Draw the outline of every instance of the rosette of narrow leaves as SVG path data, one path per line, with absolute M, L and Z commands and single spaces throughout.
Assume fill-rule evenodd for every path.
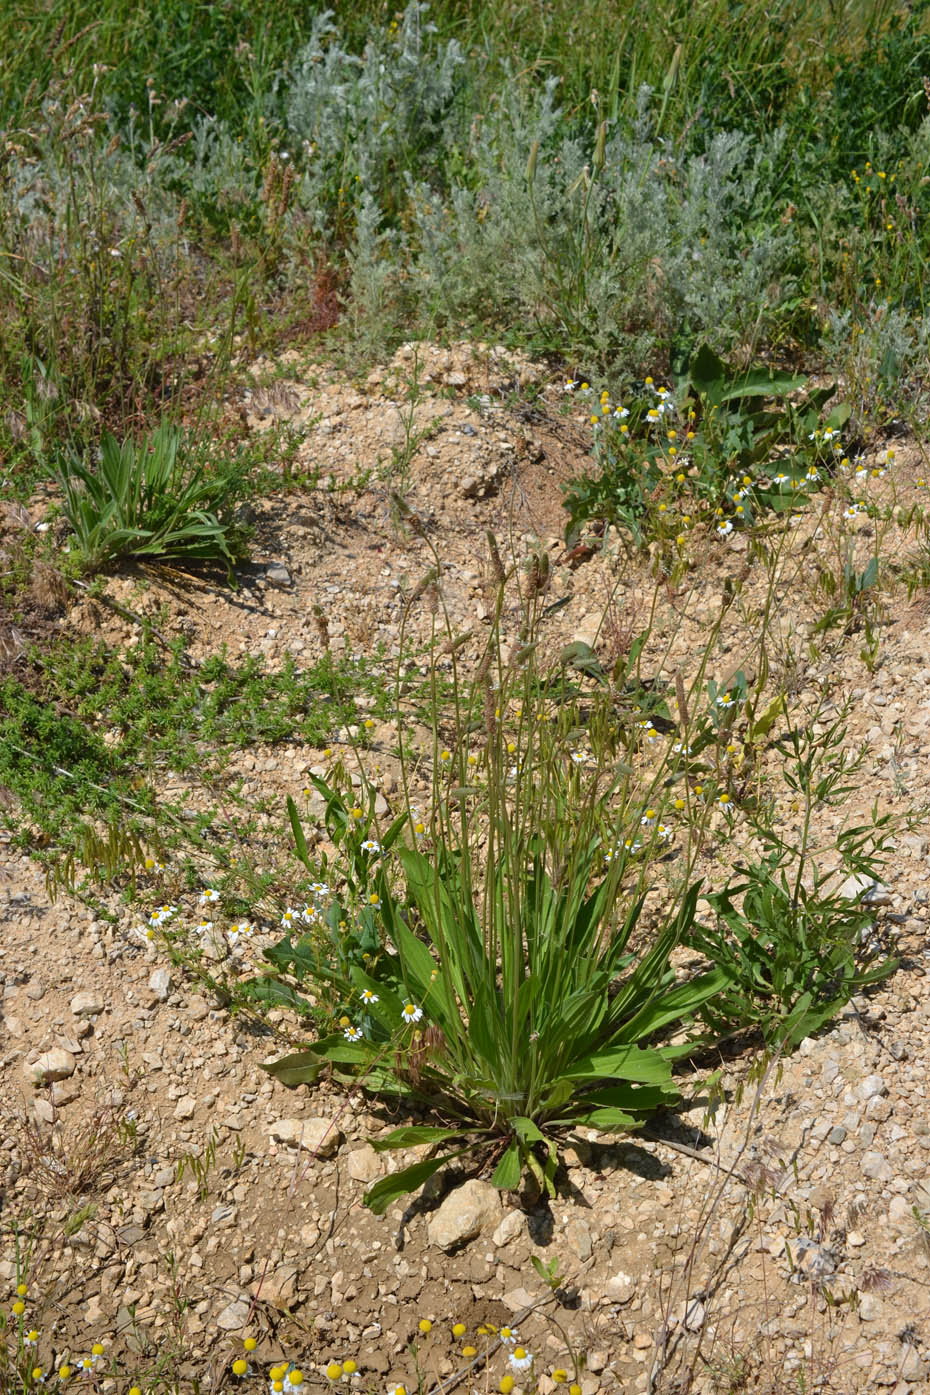
M 55 473 L 63 495 L 62 510 L 73 531 L 78 550 L 86 567 L 94 570 L 123 558 L 210 563 L 224 566 L 231 578 L 234 565 L 246 556 L 247 530 L 234 514 L 244 485 L 239 468 L 228 463 L 209 473 L 191 454 L 180 431 L 163 424 L 145 440 L 119 442 L 110 434 L 103 435 L 98 462 L 93 466 L 74 457 Z
M 561 876 L 553 875 L 544 838 L 503 840 L 480 888 L 473 884 L 470 858 L 441 845 L 433 857 L 406 846 L 396 851 L 406 894 L 393 895 L 388 872 L 382 868 L 375 879 L 387 951 L 367 965 L 338 961 L 311 937 L 268 952 L 276 966 L 360 1002 L 367 995 L 363 1040 L 348 1042 L 340 1031 L 267 1068 L 290 1084 L 315 1078 L 325 1063 L 377 1093 L 400 1095 L 434 1113 L 441 1125 L 399 1129 L 373 1145 L 380 1150 L 430 1144 L 435 1154 L 376 1183 L 365 1200 L 379 1212 L 453 1158 L 471 1153 L 477 1161 L 496 1160 L 492 1181 L 502 1188 L 516 1188 L 525 1172 L 552 1193 L 561 1132 L 579 1124 L 613 1131 L 637 1127 L 656 1109 L 673 1103 L 679 1096 L 671 1066 L 694 1042 L 670 1044 L 668 1033 L 694 1021 L 704 1003 L 727 986 L 727 974 L 719 969 L 682 982 L 677 981 L 669 957 L 693 920 L 698 885 L 690 887 L 676 913 L 645 949 L 631 951 L 644 897 L 620 907 L 616 876 L 601 876 L 603 849 L 594 837 L 573 853 Z M 421 1006 L 423 1017 L 412 1030 L 402 1022 L 405 1003 Z

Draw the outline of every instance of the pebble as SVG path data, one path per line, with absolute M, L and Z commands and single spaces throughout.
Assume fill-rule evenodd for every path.
M 249 1300 L 239 1299 L 228 1304 L 217 1316 L 216 1323 L 222 1330 L 232 1332 L 236 1331 L 244 1326 L 250 1314 L 251 1306 Z
M 292 587 L 293 581 L 291 574 L 285 565 L 279 562 L 275 562 L 268 565 L 265 570 L 265 578 L 271 586 L 281 589 L 286 589 Z
M 880 1152 L 868 1151 L 862 1157 L 860 1168 L 863 1175 L 873 1180 L 885 1182 L 892 1180 L 894 1173 L 887 1160 Z
M 347 1173 L 352 1180 L 367 1184 L 374 1182 L 381 1174 L 383 1169 L 381 1157 L 368 1143 L 349 1153 L 346 1160 Z
M 608 1279 L 604 1290 L 605 1296 L 609 1301 L 620 1304 L 625 1304 L 631 1300 L 636 1290 L 636 1285 L 634 1277 L 620 1269 L 619 1271 Z
M 102 997 L 94 992 L 80 992 L 73 997 L 70 1002 L 70 1008 L 73 1015 L 80 1018 L 98 1016 L 104 1009 L 104 1003 Z
M 503 1209 L 499 1191 L 488 1183 L 472 1179 L 455 1189 L 431 1216 L 428 1225 L 428 1243 L 445 1251 L 450 1251 L 475 1238 L 484 1230 L 491 1230 L 499 1223 Z
M 173 984 L 171 974 L 167 968 L 161 967 L 152 972 L 148 981 L 148 986 L 150 991 L 159 1002 L 166 1002 L 172 990 Z
M 336 1153 L 344 1138 L 343 1134 L 333 1120 L 323 1117 L 308 1117 L 303 1119 L 295 1118 L 281 1118 L 270 1125 L 270 1135 L 274 1141 L 290 1146 L 303 1148 L 317 1157 L 324 1159 L 331 1157 Z
M 498 1248 L 504 1247 L 517 1238 L 525 1229 L 526 1219 L 522 1212 L 516 1210 L 512 1210 L 507 1212 L 493 1233 L 492 1242 Z
M 23 1072 L 28 1082 L 37 1086 L 66 1079 L 75 1073 L 76 1063 L 74 1055 L 64 1048 L 55 1047 L 40 1056 L 35 1062 L 26 1065 Z

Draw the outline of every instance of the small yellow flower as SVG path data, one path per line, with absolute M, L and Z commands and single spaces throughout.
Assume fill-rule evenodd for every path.
M 240 1377 L 245 1375 L 248 1370 L 248 1365 L 247 1361 L 241 1358 L 237 1358 L 232 1364 L 232 1368 L 233 1374 Z
M 339 1380 L 343 1374 L 344 1366 L 337 1362 L 331 1362 L 326 1368 L 326 1376 L 332 1382 Z
M 292 1387 L 297 1386 L 303 1383 L 303 1374 L 299 1369 L 295 1368 L 288 1373 L 288 1378 Z
M 427 1334 L 432 1330 L 432 1322 L 428 1319 L 420 1319 L 418 1326 L 420 1333 Z
M 466 1327 L 464 1323 L 455 1323 L 452 1328 L 452 1335 L 456 1338 L 460 1338 L 465 1335 Z
M 510 1395 L 514 1388 L 515 1382 L 514 1377 L 508 1374 L 502 1377 L 499 1384 L 499 1390 L 502 1395 Z
M 257 1346 L 257 1339 L 253 1337 L 250 1337 L 245 1339 L 243 1344 L 246 1351 L 251 1352 L 255 1350 Z
M 367 718 L 364 722 L 364 727 L 369 730 L 373 729 L 375 724 L 371 718 Z M 293 1376 L 293 1371 L 290 1375 Z
M 343 1361 L 342 1366 L 343 1370 L 346 1375 L 351 1375 L 355 1373 L 357 1369 L 357 1365 L 355 1361 L 351 1359 Z
M 477 1349 L 473 1346 L 467 1345 L 463 1347 L 462 1352 L 463 1357 L 468 1358 L 472 1358 L 477 1355 Z
M 568 1377 L 567 1371 L 561 1368 L 555 1368 L 550 1375 L 554 1383 L 559 1384 L 567 1383 Z
M 447 763 L 452 760 L 452 755 L 451 751 L 447 749 L 443 749 L 440 753 L 439 757 L 442 762 Z
M 572 1383 L 569 1388 L 569 1395 L 583 1395 L 581 1385 Z
M 16 1292 L 19 1297 L 23 1298 L 27 1296 L 28 1292 L 28 1286 L 24 1283 L 17 1284 Z
M 63 1364 L 58 1371 L 58 1375 L 61 1380 L 67 1380 L 71 1374 L 71 1367 L 67 1364 Z
M 20 1299 L 12 1304 L 12 1313 L 17 1316 L 22 1316 L 25 1310 L 25 1304 Z

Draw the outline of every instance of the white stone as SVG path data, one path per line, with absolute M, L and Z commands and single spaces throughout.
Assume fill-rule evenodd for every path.
M 42 1054 L 35 1063 L 27 1064 L 24 1068 L 24 1074 L 29 1083 L 37 1086 L 69 1078 L 76 1069 L 75 1057 L 68 1051 L 57 1046 Z
M 850 900 L 861 899 L 869 905 L 883 905 L 889 903 L 891 899 L 891 894 L 886 886 L 865 874 L 853 874 L 844 880 L 839 889 L 839 894 Z
M 681 1303 L 673 1314 L 675 1321 L 681 1324 L 689 1331 L 694 1332 L 699 1331 L 705 1322 L 706 1312 L 704 1305 L 700 1300 L 695 1298 Z
M 488 1183 L 472 1179 L 453 1191 L 430 1218 L 428 1225 L 428 1239 L 430 1244 L 446 1251 L 451 1251 L 499 1223 L 503 1209 L 499 1191 Z
M 223 1330 L 232 1332 L 242 1328 L 248 1320 L 252 1305 L 244 1299 L 238 1299 L 227 1305 L 216 1318 L 216 1324 Z
M 866 1077 L 860 1084 L 858 1088 L 858 1093 L 861 1100 L 866 1101 L 878 1096 L 885 1096 L 888 1092 L 887 1087 L 882 1077 L 876 1073 Z
M 525 1228 L 525 1218 L 522 1212 L 514 1209 L 506 1213 L 494 1232 L 491 1240 L 496 1247 L 503 1247 L 519 1236 Z
M 872 1293 L 864 1293 L 859 1296 L 858 1314 L 862 1322 L 878 1321 L 883 1315 L 884 1310 L 882 1300 Z
M 371 1183 L 378 1179 L 382 1171 L 382 1162 L 380 1156 L 368 1143 L 349 1153 L 347 1159 L 347 1171 L 350 1179 L 366 1184 Z
M 103 998 L 97 993 L 89 991 L 77 993 L 71 1000 L 70 1008 L 73 1015 L 83 1018 L 95 1016 L 102 1012 L 104 1008 Z
M 172 989 L 172 980 L 169 970 L 163 967 L 155 970 L 150 976 L 148 982 L 149 989 L 158 1001 L 162 1002 L 166 1001 Z
M 271 1137 L 274 1141 L 297 1148 L 303 1148 L 319 1158 L 329 1158 L 335 1154 L 343 1140 L 343 1135 L 332 1119 L 322 1117 L 286 1118 L 275 1121 L 270 1128 Z
M 906 1197 L 898 1195 L 892 1198 L 888 1211 L 888 1222 L 891 1229 L 903 1235 L 910 1235 L 916 1226 L 913 1213 L 912 1204 Z
M 631 1300 L 636 1290 L 634 1277 L 619 1269 L 616 1274 L 609 1278 L 605 1286 L 605 1295 L 612 1303 L 625 1304 Z
M 889 1182 L 893 1177 L 893 1171 L 885 1157 L 876 1151 L 870 1151 L 863 1154 L 861 1168 L 863 1175 L 876 1181 Z

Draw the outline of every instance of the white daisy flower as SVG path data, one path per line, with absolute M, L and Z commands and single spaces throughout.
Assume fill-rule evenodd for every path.
M 219 892 L 211 888 L 207 888 L 202 893 L 199 899 L 199 904 L 206 904 L 219 902 L 220 898 Z
M 365 839 L 360 845 L 361 850 L 372 853 L 379 853 L 381 850 L 381 845 L 377 840 L 371 839 Z
M 725 537 L 732 533 L 733 529 L 732 521 L 726 520 L 717 525 L 716 530 L 718 536 Z
M 409 1002 L 402 1008 L 402 1017 L 405 1022 L 410 1023 L 418 1022 L 423 1017 L 423 1012 L 421 1008 L 413 1003 Z
M 361 1028 L 351 1026 L 344 1029 L 344 1036 L 347 1041 L 352 1042 L 356 1042 L 362 1039 L 363 1033 Z
M 510 1365 L 515 1372 L 523 1372 L 529 1370 L 533 1360 L 532 1354 L 527 1351 L 523 1346 L 516 1346 L 509 1356 Z
M 378 995 L 368 988 L 361 990 L 360 997 L 364 1003 L 374 1003 L 379 1001 Z

